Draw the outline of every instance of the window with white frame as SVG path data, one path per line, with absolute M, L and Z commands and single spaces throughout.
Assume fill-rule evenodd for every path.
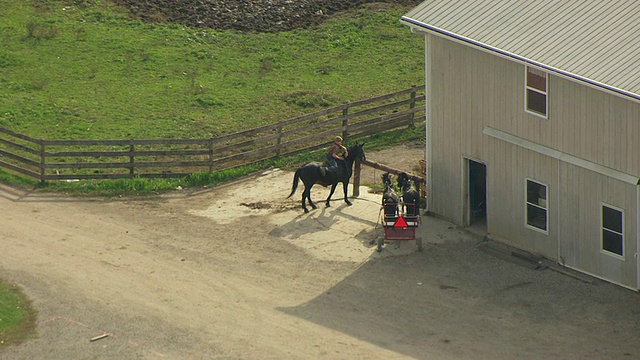
M 540 231 L 547 232 L 548 230 L 548 213 L 547 190 L 547 185 L 528 179 L 526 181 L 526 225 Z
M 548 74 L 545 72 L 532 67 L 526 66 L 525 87 L 525 103 L 526 111 L 543 117 L 547 119 L 548 97 L 547 95 L 548 91 Z
M 620 256 L 624 256 L 624 218 L 622 210 L 603 204 L 602 207 L 602 249 L 606 252 L 612 253 Z

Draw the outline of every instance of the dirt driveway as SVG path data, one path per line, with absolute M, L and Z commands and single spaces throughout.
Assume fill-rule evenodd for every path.
M 194 192 L 181 191 L 149 199 L 78 199 L 23 191 L 0 185 L 0 210 L 2 214 L 0 277 L 22 286 L 39 312 L 36 338 L 0 351 L 0 359 L 623 359 L 640 359 L 640 298 L 637 293 L 593 279 L 580 280 L 553 270 L 535 270 L 531 264 L 510 259 L 508 250 L 432 217 L 424 217 L 420 232 L 426 248 L 419 253 L 414 242 L 388 243 L 380 254 L 372 243 L 383 234 L 377 223 L 380 197 L 364 188 L 352 207 L 345 206 L 338 193 L 330 209 L 323 206 L 305 216 L 299 207 L 300 189 L 293 199 L 285 199 L 291 188 L 292 173 L 273 170 L 222 187 Z M 367 155 L 370 160 L 391 164 L 405 158 L 404 170 L 411 171 L 424 154 L 421 146 L 412 146 Z M 319 200 L 326 196 L 326 189 L 318 188 L 312 196 Z M 381 174 L 368 171 L 363 181 L 370 182 Z M 94 342 L 90 339 L 105 334 L 109 335 Z

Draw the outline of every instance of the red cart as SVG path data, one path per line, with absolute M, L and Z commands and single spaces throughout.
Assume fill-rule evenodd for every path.
M 416 240 L 419 252 L 423 250 L 422 238 L 420 237 L 416 238 L 416 229 L 418 228 L 420 221 L 420 215 L 409 215 L 401 213 L 391 215 L 383 214 L 383 218 L 382 222 L 384 233 L 384 240 L 378 237 L 377 250 L 379 253 L 382 249 L 383 241 L 385 240 L 402 241 L 407 240 Z M 383 204 L 383 208 L 389 205 L 393 206 L 395 204 L 390 204 Z M 417 207 L 414 212 L 408 212 L 414 214 L 418 214 Z M 418 206 L 415 203 L 413 206 Z

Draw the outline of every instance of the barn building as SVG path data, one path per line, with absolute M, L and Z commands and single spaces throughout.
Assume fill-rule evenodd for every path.
M 640 289 L 640 269 L 638 256 L 640 219 L 640 43 L 640 2 L 587 0 L 575 1 L 539 0 L 486 1 L 482 0 L 430 0 L 422 3 L 401 18 L 401 22 L 425 38 L 425 78 L 426 82 L 428 211 L 462 226 L 481 224 L 489 237 L 554 260 L 565 266 L 634 290 Z

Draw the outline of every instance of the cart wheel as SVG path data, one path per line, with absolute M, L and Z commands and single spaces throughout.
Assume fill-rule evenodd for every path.
M 423 250 L 423 242 L 421 237 L 418 237 L 417 239 L 416 237 L 416 241 L 418 246 L 418 250 L 421 251 Z
M 377 241 L 377 251 L 380 252 L 382 251 L 383 239 L 379 237 Z

